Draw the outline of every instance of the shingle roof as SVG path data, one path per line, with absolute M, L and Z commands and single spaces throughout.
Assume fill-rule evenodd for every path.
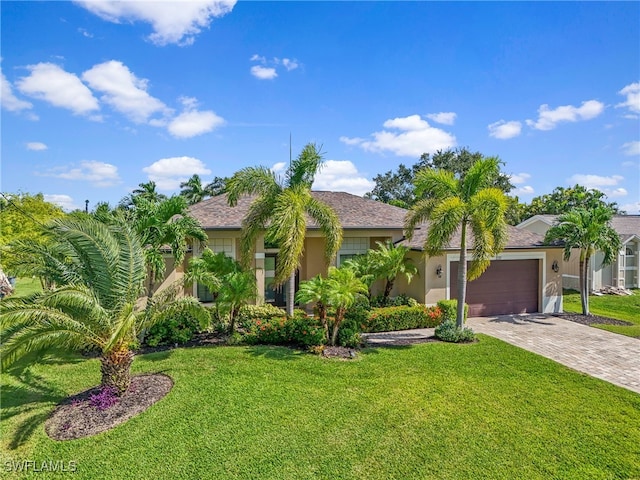
M 331 206 L 336 212 L 344 229 L 403 229 L 404 219 L 407 211 L 401 208 L 343 192 L 316 191 L 312 192 L 313 197 Z M 240 229 L 242 221 L 247 212 L 254 197 L 247 196 L 240 198 L 236 207 L 228 207 L 226 195 L 221 195 L 203 201 L 194 205 L 189 208 L 190 213 L 198 220 L 205 229 Z M 312 229 L 317 228 L 315 222 L 309 221 L 308 228 Z
M 543 245 L 544 236 L 508 225 L 507 228 L 507 243 L 504 249 L 544 248 L 551 248 Z M 402 241 L 401 244 L 416 250 L 422 250 L 426 239 L 428 228 L 428 224 L 422 224 L 419 229 L 415 230 L 414 235 L 411 241 L 407 240 Z M 460 230 L 458 230 L 445 250 L 456 250 L 460 248 L 461 242 Z M 469 249 L 473 242 L 473 237 L 470 233 L 466 241 Z
M 611 225 L 613 228 L 623 239 L 633 235 L 640 236 L 640 215 L 614 215 L 611 221 Z M 559 215 L 537 215 L 536 217 L 543 219 L 552 226 L 556 221 Z

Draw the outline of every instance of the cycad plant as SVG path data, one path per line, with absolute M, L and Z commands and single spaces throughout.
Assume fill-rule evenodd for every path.
M 172 292 L 165 292 L 146 305 L 139 301 L 147 273 L 143 246 L 134 231 L 125 222 L 103 223 L 89 216 L 69 217 L 53 221 L 44 231 L 55 241 L 55 252 L 22 242 L 18 247 L 30 253 L 35 267 L 50 280 L 55 279 L 56 288 L 24 298 L 10 298 L 0 303 L 0 325 L 3 335 L 0 351 L 2 367 L 5 368 L 28 352 L 48 350 L 55 347 L 67 350 L 99 349 L 100 354 L 102 385 L 113 387 L 122 395 L 130 385 L 130 369 L 134 356 L 132 349 L 139 332 L 171 314 L 176 309 L 186 310 L 203 324 L 208 322 L 208 314 L 194 298 L 179 298 Z

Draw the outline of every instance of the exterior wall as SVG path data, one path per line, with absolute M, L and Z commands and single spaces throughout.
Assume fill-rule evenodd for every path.
M 449 266 L 448 262 L 452 261 L 446 254 L 434 257 L 427 257 L 425 267 L 425 287 L 426 291 L 425 298 L 426 305 L 435 305 L 438 301 L 449 298 L 448 286 L 449 270 Z M 459 258 L 459 254 L 454 254 L 454 261 Z M 435 272 L 441 271 L 439 275 Z
M 537 219 L 524 227 L 519 227 L 544 236 L 551 225 L 541 220 Z
M 391 295 L 396 296 L 400 294 L 404 294 L 416 300 L 420 303 L 425 303 L 426 299 L 425 298 L 425 262 L 423 258 L 422 252 L 413 251 L 409 251 L 407 257 L 411 259 L 413 263 L 418 269 L 418 273 L 412 279 L 410 283 L 407 282 L 406 277 L 400 275 L 396 280 Z

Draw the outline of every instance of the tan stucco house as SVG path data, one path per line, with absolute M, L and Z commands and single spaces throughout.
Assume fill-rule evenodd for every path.
M 602 262 L 603 256 L 602 252 L 598 252 L 592 257 L 588 282 L 590 290 L 597 290 L 607 286 L 612 286 L 624 288 L 639 288 L 640 256 L 640 215 L 616 215 L 612 218 L 611 226 L 620 236 L 622 247 L 616 259 L 611 265 L 603 266 Z M 571 254 L 571 259 L 562 266 L 564 288 L 579 290 L 579 249 Z M 536 215 L 519 224 L 517 227 L 544 236 L 550 227 L 556 223 L 557 215 Z
M 331 206 L 336 212 L 343 228 L 343 243 L 333 264 L 338 266 L 344 261 L 375 247 L 378 240 L 406 244 L 411 250 L 409 254 L 419 270 L 419 275 L 409 284 L 399 278 L 392 294 L 404 293 L 425 304 L 433 304 L 442 299 L 455 298 L 455 274 L 457 266 L 456 240 L 443 256 L 424 259 L 421 250 L 425 229 L 419 228 L 411 242 L 406 241 L 403 232 L 404 219 L 407 211 L 401 208 L 343 192 L 314 191 L 313 196 Z M 468 285 L 468 301 L 473 315 L 491 315 L 503 313 L 540 312 L 561 312 L 562 306 L 561 275 L 551 269 L 561 261 L 562 250 L 556 247 L 543 247 L 540 235 L 510 227 L 508 244 L 503 253 L 497 257 L 484 275 Z M 220 195 L 191 206 L 190 212 L 202 225 L 209 237 L 208 246 L 215 252 L 224 252 L 233 258 L 239 258 L 241 225 L 253 198 L 248 197 L 241 198 L 236 207 L 228 207 L 226 196 Z M 257 242 L 255 256 L 252 267 L 255 271 L 260 296 L 259 301 L 284 306 L 287 285 L 277 287 L 273 285 L 274 270 L 278 259 L 278 250 L 267 244 L 261 236 Z M 296 282 L 309 279 L 318 274 L 326 274 L 328 266 L 324 260 L 324 237 L 316 225 L 310 221 Z M 203 301 L 211 301 L 211 296 L 202 286 L 194 285 L 191 294 Z M 192 255 L 199 255 L 200 247 L 195 244 Z

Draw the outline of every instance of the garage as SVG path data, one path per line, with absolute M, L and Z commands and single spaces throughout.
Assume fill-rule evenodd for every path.
M 479 278 L 467 283 L 467 289 L 466 302 L 469 306 L 469 316 L 489 316 L 506 314 L 530 313 L 539 311 L 539 259 L 528 259 L 526 260 L 500 260 L 492 261 L 489 267 Z M 457 298 L 457 284 L 458 262 L 450 262 L 450 298 Z

